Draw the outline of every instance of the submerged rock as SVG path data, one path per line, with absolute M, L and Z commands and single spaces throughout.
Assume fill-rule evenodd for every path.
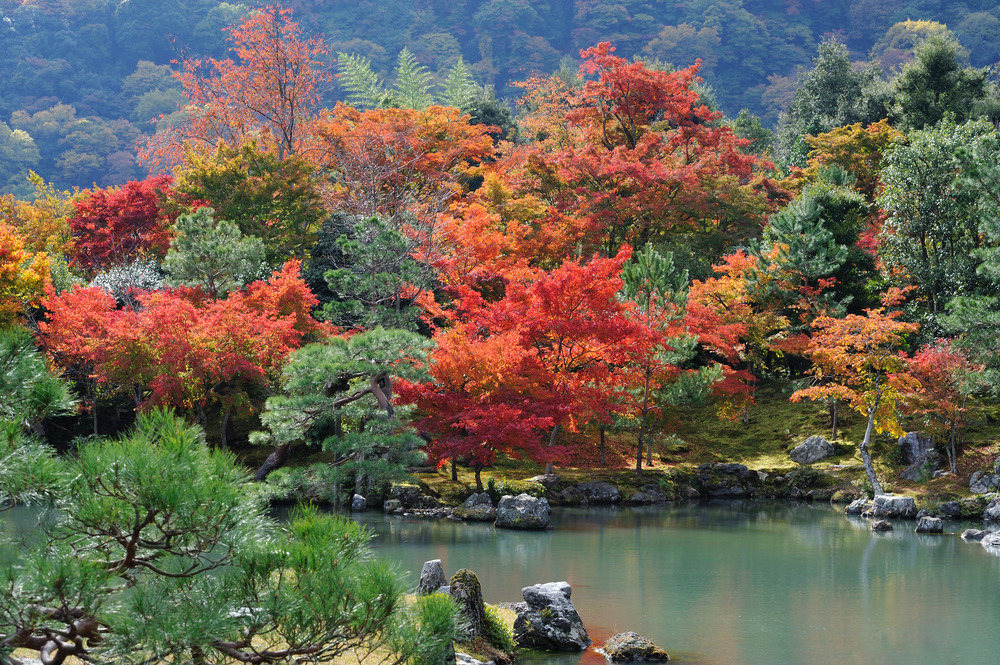
M 520 494 L 516 496 L 503 496 L 498 504 L 495 526 L 499 528 L 530 530 L 542 530 L 551 528 L 551 509 L 546 498 L 537 498 L 527 494 Z
M 833 456 L 836 452 L 834 447 L 823 436 L 811 436 L 790 451 L 789 455 L 793 461 L 802 464 L 811 464 Z
M 875 496 L 870 509 L 865 514 L 870 517 L 877 518 L 894 518 L 911 519 L 915 518 L 918 511 L 913 498 L 889 494 L 881 494 Z
M 486 631 L 485 609 L 481 585 L 475 573 L 467 569 L 460 569 L 452 578 L 450 582 L 450 595 L 458 607 L 460 614 L 468 626 L 469 638 L 474 639 L 484 635 Z
M 639 663 L 666 662 L 671 659 L 667 652 L 639 634 L 631 631 L 617 634 L 608 639 L 602 649 L 605 655 L 606 660 L 613 663 Z
M 885 532 L 893 530 L 893 525 L 887 520 L 882 519 L 872 520 L 870 527 L 871 532 Z
M 447 578 L 440 558 L 424 562 L 420 575 L 416 591 L 418 595 L 430 595 L 437 592 L 448 583 Z
M 518 615 L 514 623 L 514 636 L 518 645 L 527 648 L 555 651 L 577 652 L 585 650 L 591 643 L 581 618 L 570 600 L 572 589 L 566 581 L 534 585 L 523 588 L 521 593 L 526 604 L 516 606 Z
M 928 516 L 919 517 L 915 530 L 918 533 L 934 533 L 938 534 L 943 533 L 943 522 L 940 518 Z
M 576 486 L 581 494 L 583 500 L 592 505 L 609 505 L 621 502 L 621 496 L 617 487 L 605 481 L 591 481 L 589 482 L 581 483 Z
M 480 493 L 478 494 L 473 494 L 460 506 L 454 509 L 453 514 L 458 518 L 469 521 L 493 521 L 496 516 L 496 509 L 493 505 L 491 498 L 487 493 Z

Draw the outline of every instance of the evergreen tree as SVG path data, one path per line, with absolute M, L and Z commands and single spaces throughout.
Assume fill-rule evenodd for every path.
M 969 119 L 977 106 L 987 95 L 987 70 L 962 66 L 962 57 L 958 43 L 939 36 L 933 36 L 916 48 L 914 60 L 906 66 L 894 82 L 894 113 L 905 126 L 914 129 L 922 129 L 936 124 L 948 114 L 959 124 Z

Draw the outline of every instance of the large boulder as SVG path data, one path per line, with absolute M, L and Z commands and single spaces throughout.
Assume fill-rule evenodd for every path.
M 468 626 L 468 637 L 470 641 L 486 634 L 486 628 L 485 609 L 481 585 L 475 573 L 467 569 L 461 569 L 451 578 L 449 594 L 459 608 L 459 613 Z
M 918 533 L 933 533 L 938 534 L 943 533 L 943 522 L 940 518 L 928 516 L 921 516 L 918 520 L 915 530 Z
M 609 505 L 621 502 L 621 496 L 617 487 L 605 481 L 588 481 L 590 482 L 581 483 L 576 486 L 580 492 L 583 500 L 592 505 Z
M 983 520 L 987 523 L 1000 523 L 1000 498 L 995 498 L 986 507 L 983 512 Z
M 797 446 L 790 451 L 789 455 L 793 461 L 802 464 L 811 464 L 835 455 L 836 450 L 823 436 L 810 436 Z
M 1000 474 L 981 471 L 975 471 L 970 478 L 970 491 L 975 494 L 983 494 L 1000 491 Z
M 485 492 L 472 495 L 453 511 L 454 516 L 467 521 L 491 521 L 495 520 L 497 512 L 489 495 Z
M 490 660 L 485 662 L 474 658 L 464 653 L 456 652 L 455 657 L 455 661 L 456 665 L 494 665 L 494 661 Z
M 570 600 L 572 589 L 566 581 L 534 585 L 523 588 L 521 593 L 526 604 L 517 607 L 518 613 L 514 623 L 514 632 L 515 640 L 520 647 L 553 651 L 578 652 L 585 650 L 591 643 L 581 618 Z
M 659 485 L 652 483 L 641 486 L 640 490 L 628 498 L 626 502 L 632 505 L 649 505 L 669 502 L 670 498 Z
M 352 498 L 351 506 L 351 510 L 355 512 L 362 512 L 367 510 L 367 501 L 365 497 L 359 494 L 354 494 Z
M 961 537 L 962 539 L 968 541 L 980 541 L 992 532 L 986 530 L 970 529 L 963 530 Z
M 760 477 L 756 471 L 750 470 L 744 465 L 736 463 L 715 463 L 713 464 L 704 464 L 698 467 L 697 487 L 701 495 L 719 499 L 738 498 L 749 496 L 755 494 L 762 484 Z
M 900 473 L 900 477 L 914 482 L 926 479 L 931 477 L 939 461 L 939 455 L 935 449 L 933 438 L 922 433 L 916 432 L 909 432 L 899 438 L 897 444 L 900 448 L 907 467 Z
M 448 584 L 444 569 L 440 558 L 424 562 L 416 590 L 418 595 L 428 595 L 436 593 L 442 587 Z
M 867 510 L 868 510 L 869 504 L 869 500 L 865 498 L 859 498 L 850 503 L 845 509 L 845 515 L 859 516 Z
M 520 494 L 516 496 L 503 496 L 498 504 L 495 526 L 499 528 L 530 530 L 542 530 L 551 528 L 551 509 L 546 498 L 537 498 L 527 494 Z
M 988 534 L 981 539 L 980 543 L 988 553 L 998 556 L 1000 556 L 1000 532 L 994 532 Z
M 434 508 L 440 506 L 440 502 L 434 497 L 426 495 L 420 486 L 405 483 L 393 485 L 390 490 L 390 499 L 394 499 L 399 501 L 403 509 L 424 508 Z
M 887 520 L 881 519 L 871 520 L 870 527 L 871 532 L 887 532 L 893 530 L 893 525 Z
M 561 479 L 561 477 L 557 474 L 540 474 L 542 475 L 537 475 L 528 479 L 528 482 L 533 482 L 541 485 L 547 489 L 552 489 L 558 485 Z
M 890 518 L 913 519 L 916 517 L 918 510 L 913 498 L 903 496 L 888 494 L 881 494 L 875 496 L 870 508 L 864 515 L 875 518 Z
M 666 662 L 671 659 L 667 652 L 639 634 L 631 631 L 617 634 L 608 639 L 602 648 L 607 661 L 614 663 L 639 663 Z

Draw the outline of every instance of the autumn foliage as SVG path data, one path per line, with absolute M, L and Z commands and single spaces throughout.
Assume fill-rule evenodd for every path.
M 37 304 L 49 279 L 49 259 L 45 253 L 33 254 L 26 250 L 24 240 L 9 226 L 0 221 L 0 325 L 8 325 L 23 312 L 25 306 L 33 306 Z
M 73 202 L 75 211 L 69 222 L 74 238 L 74 262 L 87 272 L 93 274 L 104 268 L 122 264 L 144 256 L 163 257 L 171 240 L 170 219 L 163 206 L 164 200 L 172 182 L 169 176 L 154 176 L 140 182 L 132 181 L 119 188 L 99 189 L 89 192 Z

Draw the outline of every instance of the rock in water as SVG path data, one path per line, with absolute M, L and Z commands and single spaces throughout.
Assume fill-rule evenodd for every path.
M 980 541 L 992 532 L 991 531 L 974 529 L 967 529 L 962 532 L 961 537 L 963 540 L 972 541 Z
M 455 661 L 456 665 L 494 665 L 494 660 L 483 662 L 468 655 L 457 651 Z
M 943 521 L 939 518 L 927 516 L 919 517 L 915 531 L 918 533 L 934 533 L 938 534 L 943 533 Z
M 871 532 L 885 532 L 894 530 L 892 525 L 889 521 L 882 519 L 877 520 L 873 520 L 870 525 Z
M 430 595 L 438 592 L 444 586 L 448 583 L 442 563 L 440 559 L 435 559 L 424 563 L 421 571 L 419 580 L 416 591 L 418 595 Z
M 365 497 L 358 494 L 354 494 L 352 498 L 351 506 L 351 510 L 355 512 L 362 512 L 367 510 L 367 501 Z
M 473 494 L 460 506 L 455 509 L 453 513 L 458 518 L 469 521 L 493 521 L 496 517 L 496 509 L 493 505 L 491 498 L 487 493 L 480 493 L 478 494 Z
M 981 539 L 980 543 L 986 551 L 993 555 L 1000 556 L 1000 532 L 994 532 L 988 534 Z
M 452 578 L 450 584 L 450 595 L 457 605 L 462 618 L 466 621 L 469 629 L 469 641 L 482 636 L 486 633 L 485 622 L 485 610 L 481 585 L 475 573 L 467 569 L 460 569 Z
M 792 450 L 789 454 L 792 460 L 801 464 L 811 464 L 829 457 L 835 454 L 835 449 L 823 436 L 810 436 Z
M 662 649 L 635 632 L 623 632 L 615 635 L 607 640 L 602 649 L 605 655 L 606 660 L 613 663 L 635 663 L 666 662 L 670 660 L 670 656 Z
M 996 523 L 1000 522 L 1000 499 L 993 499 L 986 507 L 983 513 L 983 520 L 987 523 Z
M 520 647 L 555 651 L 578 652 L 584 650 L 592 643 L 578 613 L 570 600 L 572 588 L 566 581 L 535 585 L 523 588 L 521 592 L 527 607 L 518 607 L 519 612 L 514 624 L 515 640 Z
M 917 508 L 913 498 L 889 494 L 875 495 L 871 508 L 868 512 L 868 516 L 878 518 L 893 518 L 912 519 L 916 517 L 917 512 Z
M 551 527 L 551 509 L 546 499 L 533 497 L 527 494 L 520 494 L 516 496 L 503 496 L 498 504 L 495 526 L 499 528 L 533 530 L 543 530 Z
M 383 509 L 384 513 L 389 514 L 394 514 L 398 513 L 402 511 L 402 505 L 400 501 L 396 499 L 389 499 L 384 501 L 383 505 Z
M 577 488 L 586 502 L 591 505 L 609 505 L 619 503 L 621 499 L 620 493 L 617 487 L 605 481 L 592 481 L 578 484 Z
M 860 515 L 867 510 L 869 502 L 866 498 L 859 498 L 849 504 L 845 509 L 845 515 Z

